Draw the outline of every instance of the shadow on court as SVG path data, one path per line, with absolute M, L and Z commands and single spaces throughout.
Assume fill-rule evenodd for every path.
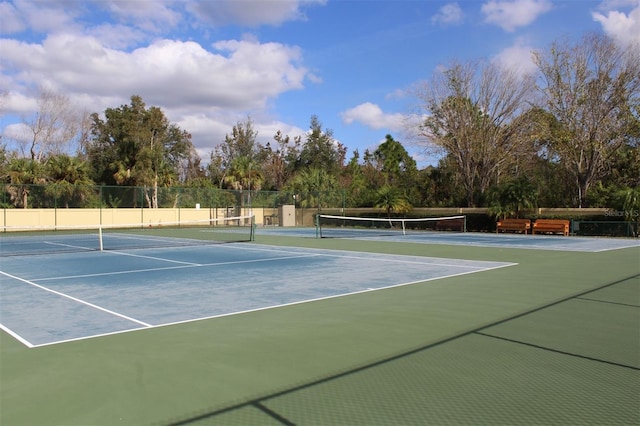
M 640 419 L 636 401 L 640 393 L 640 338 L 637 333 L 638 309 L 640 305 L 640 278 L 639 274 L 473 330 L 381 360 L 228 407 L 201 413 L 171 422 L 173 426 L 199 424 L 393 424 L 473 424 L 480 418 L 495 424 L 638 424 Z M 590 338 L 583 339 L 585 331 Z

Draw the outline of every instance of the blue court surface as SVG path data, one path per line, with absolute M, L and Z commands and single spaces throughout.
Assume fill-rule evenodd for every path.
M 271 308 L 348 295 L 510 266 L 513 263 L 476 261 L 286 247 L 239 243 L 235 244 L 142 249 L 138 250 L 71 253 L 34 256 L 11 256 L 2 259 L 0 274 L 0 327 L 29 347 L 48 345 L 62 342 Z
M 462 233 L 450 232 L 409 232 L 404 236 L 401 231 L 387 231 L 386 235 L 379 235 L 381 230 L 373 230 L 361 229 L 356 231 L 347 228 L 343 230 L 337 228 L 330 231 L 335 238 L 345 237 L 350 239 L 429 244 L 461 245 L 483 247 L 552 250 L 584 252 L 599 252 L 634 247 L 640 247 L 640 239 L 624 238 L 581 237 L 575 236 L 566 237 L 557 235 L 537 235 L 481 233 L 469 232 Z M 257 234 L 316 238 L 316 228 L 291 228 L 263 227 L 256 230 Z

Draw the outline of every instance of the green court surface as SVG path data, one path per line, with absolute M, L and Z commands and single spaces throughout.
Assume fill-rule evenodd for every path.
M 256 244 L 514 263 L 508 267 L 251 312 L 33 348 L 28 348 L 5 331 L 0 331 L 0 425 L 426 425 L 529 424 L 640 425 L 640 247 L 593 252 L 338 239 L 316 239 L 258 234 Z

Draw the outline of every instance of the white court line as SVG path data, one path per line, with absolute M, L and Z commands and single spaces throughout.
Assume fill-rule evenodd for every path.
M 14 332 L 10 329 L 0 323 L 0 329 L 1 329 L 22 343 L 29 348 L 37 347 L 34 345 L 28 341 L 18 334 Z
M 71 300 L 85 305 L 104 312 L 136 323 L 146 327 L 152 327 L 152 325 L 136 319 L 116 312 L 91 303 L 83 300 L 49 288 L 40 285 L 28 280 L 18 277 L 12 275 L 2 271 L 0 271 L 0 274 L 4 275 L 8 277 L 25 283 L 36 287 L 46 291 L 63 297 Z
M 412 285 L 436 280 L 460 276 L 518 265 L 515 263 L 510 264 L 505 264 L 492 267 L 482 268 L 472 271 L 468 271 L 447 275 L 434 277 L 421 280 L 389 285 L 376 288 L 369 288 L 362 290 L 309 299 L 286 303 L 233 312 L 190 319 L 155 325 L 149 328 L 160 328 L 177 325 L 238 315 L 304 304 L 319 301 L 332 299 L 371 292 L 399 287 Z M 89 336 L 50 342 L 32 346 L 33 348 L 49 346 L 76 341 L 101 337 L 138 331 L 142 329 L 131 329 L 99 334 Z
M 284 260 L 319 256 L 315 254 L 304 254 L 306 255 L 289 256 L 265 259 L 257 259 L 237 261 L 219 262 L 204 264 L 190 264 L 178 266 L 155 268 L 151 268 L 123 271 L 107 272 L 101 273 L 76 275 L 68 276 L 54 277 L 33 279 L 34 282 L 49 281 L 68 279 L 92 277 L 98 277 L 118 275 L 134 273 L 143 273 L 166 270 L 202 267 L 249 263 L 254 263 L 270 261 Z
M 640 241 L 639 243 L 635 243 L 631 245 L 627 245 L 618 247 L 606 248 L 600 249 L 595 251 L 596 253 L 608 251 L 623 249 L 630 248 L 640 248 Z
M 333 249 L 307 248 L 300 248 L 309 252 L 302 254 L 298 251 L 283 249 L 286 247 L 255 244 L 248 244 L 238 243 L 226 246 L 225 249 L 232 249 L 246 251 L 260 251 L 265 252 L 288 253 L 296 255 L 292 257 L 283 257 L 268 259 L 248 260 L 203 264 L 199 264 L 184 262 L 158 257 L 130 254 L 124 252 L 107 250 L 105 253 L 113 253 L 128 256 L 138 257 L 178 263 L 184 263 L 188 265 L 199 266 L 213 266 L 237 263 L 247 263 L 303 257 L 322 256 L 344 258 L 362 260 L 377 260 L 387 262 L 451 267 L 474 268 L 478 266 L 467 265 L 461 262 L 489 263 L 499 263 L 503 264 L 509 262 L 504 262 L 458 259 L 461 263 L 429 262 L 425 262 L 418 260 L 408 260 L 405 258 L 436 260 L 442 259 L 453 260 L 449 258 L 440 258 L 431 256 L 425 257 L 423 256 L 365 252 L 372 257 L 365 257 L 349 255 L 348 253 L 365 253 L 345 250 Z M 203 245 L 202 247 L 209 249 L 219 249 L 220 245 Z M 178 250 L 182 247 L 161 247 L 157 249 Z M 143 272 L 157 270 L 155 269 L 147 269 L 133 272 Z M 115 272 L 111 274 L 128 273 L 126 272 Z M 44 280 L 39 278 L 37 281 Z M 186 249 L 192 247 L 184 247 Z
M 191 268 L 201 266 L 203 265 L 181 265 L 179 266 L 172 266 L 153 268 L 110 272 L 89 274 L 74 275 L 53 277 L 42 278 L 38 278 L 31 280 L 34 282 L 49 281 L 53 281 L 57 280 L 79 278 L 96 277 L 107 276 L 120 275 L 132 273 L 143 273 L 157 271 Z
M 600 248 L 594 247 L 593 241 L 598 246 L 598 240 L 602 241 L 606 244 L 608 242 L 623 242 L 614 238 L 608 239 L 597 237 L 586 237 L 576 236 L 564 237 L 541 235 L 532 235 L 525 237 L 518 235 L 502 234 L 497 238 L 491 235 L 486 235 L 482 234 L 469 236 L 468 233 L 446 235 L 441 233 L 433 237 L 445 235 L 446 239 L 444 240 L 420 238 L 407 239 L 394 237 L 389 238 L 381 237 L 369 237 L 355 238 L 353 239 L 364 241 L 378 241 L 401 242 L 424 244 L 433 244 L 477 247 L 482 248 L 499 248 L 512 249 L 574 252 L 589 253 L 596 253 L 636 247 L 640 247 L 640 243 L 632 242 L 618 246 Z M 547 242 L 557 238 L 553 245 L 535 245 L 535 241 L 543 241 Z M 489 241 L 465 241 L 464 238 L 485 238 Z M 520 242 L 516 244 L 511 244 L 501 243 L 499 239 L 518 241 Z M 567 243 L 575 243 L 575 245 L 567 245 Z M 414 236 L 417 234 L 407 235 L 407 237 Z
M 422 265 L 437 266 L 455 267 L 462 268 L 476 268 L 479 266 L 477 265 L 454 264 L 448 263 L 435 263 L 415 261 L 405 261 L 397 259 L 377 258 L 372 257 L 372 258 L 363 257 L 355 256 L 346 256 L 334 254 L 324 254 L 321 256 L 334 257 L 362 260 L 372 260 L 397 263 Z M 509 263 L 507 262 L 491 262 L 494 263 L 506 263 L 508 267 Z
M 366 253 L 364 252 L 356 252 L 344 250 L 322 249 L 305 248 L 305 250 L 318 251 L 321 253 L 315 253 L 316 256 L 323 256 L 362 260 L 369 260 L 408 264 L 469 268 L 476 268 L 482 264 L 490 263 L 494 264 L 499 263 L 506 266 L 515 265 L 518 263 L 501 262 L 497 261 L 469 260 L 463 259 L 437 258 L 439 257 L 379 253 L 368 253 L 371 257 L 358 256 L 342 254 L 340 253 Z M 238 247 L 240 244 L 235 244 L 232 248 L 240 250 L 273 251 L 277 252 L 298 253 L 295 251 L 279 250 L 277 246 L 264 246 L 260 247 L 255 245 Z M 459 260 L 461 263 L 427 262 L 416 260 L 406 260 L 406 258 L 423 259 L 434 259 Z M 462 262 L 475 262 L 476 266 L 463 264 Z M 400 259 L 392 259 L 396 257 Z
M 88 247 L 73 245 L 60 243 L 48 241 L 43 241 L 44 244 L 47 244 L 57 246 L 67 247 L 75 249 L 81 249 L 85 251 L 94 251 L 97 249 L 95 248 Z
M 125 256 L 143 258 L 163 261 L 171 263 L 176 263 L 193 266 L 201 266 L 201 264 L 190 262 L 180 261 L 176 260 L 157 257 L 152 256 L 140 255 L 118 251 L 107 251 L 107 253 Z

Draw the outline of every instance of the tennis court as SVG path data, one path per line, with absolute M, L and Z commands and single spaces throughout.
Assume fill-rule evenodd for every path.
M 0 305 L 2 316 L 1 327 L 30 347 L 126 331 L 130 331 L 182 322 L 223 316 L 433 280 L 439 278 L 488 270 L 512 265 L 507 263 L 399 256 L 385 256 L 367 253 L 289 248 L 261 245 L 245 245 L 237 244 L 164 248 L 79 253 L 64 253 L 53 256 L 37 256 L 39 268 L 33 268 L 35 257 L 12 256 L 3 261 L 0 277 L 2 283 Z
M 180 244 L 100 251 L 74 243 L 74 251 L 0 257 L 0 423 L 4 425 L 207 424 L 241 425 L 254 424 L 343 425 L 496 424 L 639 424 L 640 387 L 640 247 L 637 240 L 539 236 L 432 233 L 414 241 L 403 236 L 316 239 L 312 229 L 258 228 L 253 242 L 207 245 L 190 243 L 193 233 Z
M 558 236 L 461 232 L 410 232 L 405 234 L 401 231 L 387 231 L 384 235 L 380 235 L 380 230 L 359 229 L 355 231 L 351 229 L 338 229 L 332 231 L 330 238 L 345 238 L 372 241 L 381 241 L 426 244 L 458 245 L 484 247 L 572 251 L 594 252 L 636 247 L 640 247 L 639 239 L 621 238 L 576 237 L 566 238 Z M 308 227 L 301 227 L 297 228 L 261 228 L 258 232 L 269 235 L 314 238 L 318 237 L 316 229 Z

